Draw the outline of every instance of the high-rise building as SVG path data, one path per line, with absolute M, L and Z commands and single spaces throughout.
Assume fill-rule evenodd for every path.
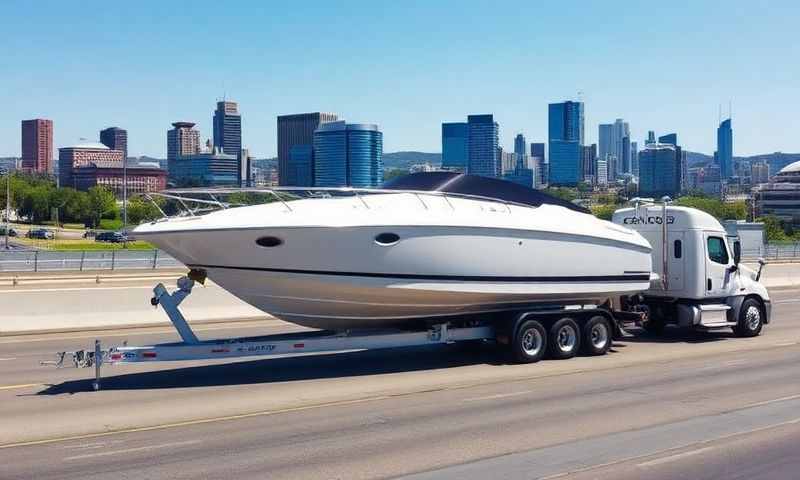
M 105 145 L 110 149 L 123 151 L 124 158 L 128 159 L 128 134 L 126 130 L 118 127 L 110 127 L 100 131 L 100 142 Z
M 200 153 L 200 135 L 198 131 L 194 129 L 195 123 L 189 122 L 173 122 L 173 129 L 167 131 L 167 161 L 169 162 L 176 159 L 181 156 L 194 155 Z
M 314 133 L 313 140 L 314 168 L 314 177 L 315 187 L 342 187 L 347 186 L 365 188 L 374 188 L 383 184 L 382 133 L 375 124 L 348 124 L 344 121 L 322 123 Z
M 500 160 L 502 174 L 504 175 L 507 173 L 512 172 L 518 166 L 517 157 L 516 153 L 504 151 L 501 146 L 498 149 L 498 156 Z
M 620 173 L 623 175 L 632 173 L 631 149 L 630 146 L 630 137 L 625 135 L 622 139 L 621 154 L 621 163 L 622 165 Z
M 629 142 L 630 133 L 629 124 L 622 119 L 616 119 L 613 125 L 614 154 L 616 155 L 617 162 L 615 175 L 619 177 L 626 173 L 630 173 Z M 627 137 L 628 139 L 627 144 L 625 138 Z
M 675 147 L 677 161 L 676 166 L 677 170 L 676 174 L 679 180 L 679 191 L 686 189 L 688 184 L 688 170 L 686 162 L 686 154 L 678 144 L 677 133 L 671 133 L 669 134 L 658 137 L 658 143 L 660 144 L 671 145 Z
M 755 162 L 751 164 L 751 184 L 755 185 L 769 182 L 770 173 L 770 169 L 769 164 L 765 160 L 760 162 Z
M 297 186 L 297 177 L 293 176 L 290 165 L 292 148 L 296 146 L 301 148 L 295 152 L 299 155 L 305 147 L 312 148 L 314 132 L 321 124 L 337 121 L 338 117 L 336 113 L 313 112 L 297 114 L 283 115 L 277 117 L 278 176 L 279 184 L 283 186 Z M 313 173 L 313 150 L 311 168 Z
M 499 156 L 499 126 L 490 113 L 481 115 L 468 115 L 468 158 L 467 173 L 474 175 L 490 177 L 501 177 L 501 164 Z
M 609 155 L 616 155 L 614 132 L 614 124 L 600 124 L 598 127 L 598 158 L 606 160 Z
M 582 176 L 581 181 L 593 184 L 596 182 L 596 175 L 597 147 L 596 143 L 591 145 L 582 147 L 582 170 L 581 174 Z
M 721 122 L 717 130 L 717 159 L 719 164 L 722 179 L 726 180 L 732 176 L 733 162 L 733 134 L 732 130 L 731 119 L 729 118 Z
M 466 171 L 469 160 L 468 145 L 469 140 L 468 127 L 468 123 L 464 122 L 451 122 L 449 123 L 442 123 L 442 167 L 463 172 Z
M 645 149 L 639 153 L 639 194 L 644 197 L 654 197 L 669 196 L 674 198 L 680 192 L 681 186 L 679 159 L 674 145 L 668 144 L 651 143 L 647 145 Z
M 651 130 L 649 132 L 648 130 L 648 135 L 647 139 L 645 143 L 645 147 L 647 145 L 656 143 L 655 134 L 655 132 Z
M 545 154 L 545 143 L 530 143 L 530 153 L 531 157 L 540 157 L 544 162 Z
M 567 101 L 562 103 L 549 104 L 548 109 L 549 170 L 549 183 L 554 185 L 573 186 L 582 181 L 581 173 L 582 149 L 584 138 L 584 108 L 582 102 Z
M 514 153 L 520 155 L 526 155 L 527 151 L 526 139 L 522 133 L 516 135 L 514 143 Z
M 53 174 L 53 124 L 52 120 L 46 119 L 33 119 L 21 121 L 21 141 L 22 169 L 26 172 L 33 172 L 47 174 Z
M 637 178 L 639 174 L 638 153 L 638 142 L 630 142 L 631 158 L 631 173 Z
M 312 145 L 300 144 L 292 146 L 289 151 L 289 159 L 284 178 L 286 185 L 295 186 L 303 186 L 314 187 L 314 174 L 313 151 Z
M 242 147 L 241 122 L 241 116 L 238 110 L 238 103 L 230 101 L 219 101 L 213 115 L 213 145 L 223 153 L 240 158 Z
M 598 159 L 596 169 L 597 173 L 596 176 L 596 183 L 599 185 L 604 186 L 608 184 L 608 162 L 604 159 Z

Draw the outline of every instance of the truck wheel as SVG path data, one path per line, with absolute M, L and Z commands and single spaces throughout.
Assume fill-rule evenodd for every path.
M 550 356 L 555 359 L 567 359 L 576 356 L 580 350 L 581 331 L 577 323 L 572 318 L 566 317 L 555 322 L 550 328 L 549 333 L 550 333 L 548 341 L 550 349 Z
M 612 345 L 612 340 L 613 332 L 610 323 L 606 317 L 601 315 L 597 315 L 590 318 L 585 324 L 583 328 L 583 350 L 587 355 L 596 356 L 606 354 L 610 349 Z
M 664 320 L 651 318 L 646 322 L 642 326 L 647 332 L 653 335 L 662 335 L 667 325 L 662 321 Z
M 547 336 L 546 331 L 542 325 L 537 320 L 527 320 L 520 325 L 511 348 L 512 357 L 515 362 L 522 363 L 535 363 L 542 359 L 547 349 Z
M 755 300 L 751 298 L 745 300 L 742 305 L 739 314 L 738 324 L 733 329 L 734 333 L 740 337 L 754 337 L 759 335 L 763 327 L 763 316 L 760 304 Z

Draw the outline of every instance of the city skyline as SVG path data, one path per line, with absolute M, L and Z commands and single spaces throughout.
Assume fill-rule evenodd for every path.
M 111 14 L 90 1 L 78 6 L 56 3 L 45 9 L 15 3 L 7 7 L 8 64 L 13 66 L 0 94 L 5 107 L 0 123 L 0 156 L 19 156 L 18 123 L 21 119 L 46 118 L 55 121 L 54 147 L 93 137 L 102 128 L 115 124 L 129 131 L 130 155 L 164 157 L 163 129 L 178 120 L 195 121 L 203 139 L 213 136 L 208 106 L 214 99 L 235 99 L 243 112 L 242 144 L 259 158 L 276 156 L 275 124 L 277 115 L 331 110 L 352 121 L 378 121 L 386 137 L 385 150 L 439 151 L 441 123 L 474 112 L 491 112 L 508 134 L 500 138 L 503 149 L 512 150 L 513 133 L 522 132 L 531 140 L 547 138 L 547 103 L 580 98 L 586 105 L 587 144 L 597 143 L 595 125 L 619 117 L 631 122 L 631 141 L 643 141 L 647 130 L 680 131 L 687 149 L 711 155 L 715 149 L 719 105 L 732 101 L 738 132 L 734 155 L 800 151 L 800 142 L 794 137 L 800 100 L 793 92 L 794 78 L 800 75 L 800 66 L 781 60 L 798 57 L 798 46 L 789 33 L 800 8 L 791 2 L 773 3 L 769 9 L 754 9 L 744 2 L 725 3 L 725 9 L 708 4 L 676 9 L 666 5 L 626 5 L 624 18 L 611 19 L 606 6 L 569 3 L 537 6 L 518 3 L 499 5 L 468 4 L 455 10 L 448 2 L 420 6 L 384 5 L 378 12 L 353 5 L 324 5 L 309 9 L 289 6 L 278 13 L 266 6 L 240 4 L 216 10 L 213 18 L 199 1 L 194 15 L 175 5 L 159 6 L 157 18 L 147 3 L 123 5 Z M 37 42 L 26 41 L 25 22 L 35 9 L 41 26 Z M 222 39 L 206 35 L 217 24 L 238 25 Z M 158 52 L 179 41 L 187 47 L 178 59 Z M 663 28 L 656 37 L 647 23 L 657 17 Z M 581 35 L 576 37 L 560 27 L 577 22 Z M 364 27 L 356 33 L 341 27 L 355 23 Z M 340 55 L 357 46 L 364 55 Z M 586 75 L 609 70 L 626 75 Z M 296 33 L 316 30 L 317 35 L 305 38 Z M 103 58 L 125 59 L 111 67 Z M 315 41 L 333 35 L 338 42 Z M 289 37 L 299 40 L 291 45 L 280 40 Z M 72 67 L 75 59 L 80 57 L 82 69 Z M 488 20 L 473 26 L 475 17 Z

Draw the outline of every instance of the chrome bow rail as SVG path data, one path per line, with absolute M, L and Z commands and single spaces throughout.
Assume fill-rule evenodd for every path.
M 331 198 L 341 196 L 352 196 L 358 199 L 366 209 L 371 209 L 367 197 L 378 194 L 413 194 L 425 209 L 429 209 L 429 205 L 425 202 L 425 197 L 438 197 L 443 199 L 451 209 L 456 210 L 450 199 L 456 198 L 483 201 L 501 205 L 511 214 L 511 206 L 535 208 L 531 205 L 489 197 L 451 192 L 384 189 L 352 188 L 304 187 L 246 187 L 241 188 L 198 188 L 170 189 L 159 192 L 150 193 L 143 195 L 156 206 L 163 218 L 178 216 L 197 216 L 212 211 L 250 205 L 252 204 L 230 201 L 230 197 L 235 194 L 243 194 L 266 195 L 265 201 L 270 197 L 282 203 L 288 211 L 292 211 L 291 201 L 310 198 Z M 158 203 L 157 198 L 172 200 L 182 207 L 182 212 L 169 216 Z M 255 202 L 255 204 L 266 202 Z

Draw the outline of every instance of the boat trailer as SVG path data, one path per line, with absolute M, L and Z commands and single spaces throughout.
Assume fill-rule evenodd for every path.
M 458 341 L 494 338 L 494 328 L 489 325 L 456 328 L 446 323 L 434 325 L 423 331 L 346 331 L 340 332 L 316 331 L 225 339 L 199 340 L 178 307 L 191 294 L 196 282 L 206 280 L 193 271 L 177 280 L 177 289 L 170 293 L 162 282 L 154 287 L 151 304 L 162 308 L 181 338 L 180 342 L 163 343 L 146 346 L 130 346 L 126 344 L 104 348 L 97 339 L 92 350 L 65 351 L 57 352 L 55 361 L 44 361 L 40 364 L 59 367 L 94 368 L 95 377 L 92 386 L 96 391 L 101 389 L 101 366 L 109 365 L 149 362 L 201 360 L 265 356 L 403 347 L 453 343 Z

